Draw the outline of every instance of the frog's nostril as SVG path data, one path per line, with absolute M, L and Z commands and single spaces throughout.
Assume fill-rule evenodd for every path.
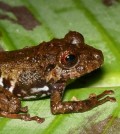
M 99 50 L 95 52 L 94 51 L 93 55 L 95 59 L 99 60 L 103 60 L 104 59 L 102 51 Z
M 95 53 L 94 52 L 93 56 L 95 59 L 96 60 L 101 64 L 103 64 L 104 60 L 104 57 L 102 52 L 100 51 L 99 51 Z
M 94 56 L 94 58 L 98 60 L 102 58 L 101 57 L 100 55 L 95 53 L 93 56 Z

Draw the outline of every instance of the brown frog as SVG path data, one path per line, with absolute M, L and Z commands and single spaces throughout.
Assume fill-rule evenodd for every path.
M 69 79 L 73 79 L 78 78 L 100 67 L 103 63 L 103 55 L 101 51 L 94 48 L 86 44 L 85 44 L 83 36 L 80 33 L 73 31 L 68 32 L 63 39 L 54 39 L 49 42 L 44 42 L 37 46 L 26 48 L 20 50 L 12 51 L 0 52 L 0 83 L 1 87 L 0 88 L 0 116 L 5 117 L 12 118 L 16 118 L 31 121 L 29 120 L 34 120 L 40 123 L 44 121 L 44 119 L 37 116 L 31 117 L 27 114 L 28 108 L 26 107 L 21 107 L 20 98 L 24 100 L 34 99 L 38 99 L 42 97 L 50 95 L 51 111 L 54 114 L 58 114 L 78 112 L 84 112 L 89 110 L 108 101 L 115 101 L 115 98 L 109 96 L 105 97 L 105 96 L 114 93 L 110 90 L 106 91 L 97 96 L 95 95 L 90 95 L 88 99 L 81 101 L 80 100 L 76 101 L 67 101 L 63 102 L 62 100 L 63 94 L 65 90 L 66 84 Z M 25 112 L 22 114 L 17 114 L 20 112 Z

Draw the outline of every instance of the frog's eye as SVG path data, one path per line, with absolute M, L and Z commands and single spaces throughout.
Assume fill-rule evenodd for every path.
M 64 53 L 61 57 L 61 62 L 64 67 L 72 67 L 77 63 L 78 59 L 77 55 L 73 53 Z

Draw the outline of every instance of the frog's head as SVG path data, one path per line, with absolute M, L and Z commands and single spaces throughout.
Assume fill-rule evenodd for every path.
M 79 77 L 94 70 L 98 68 L 102 65 L 104 60 L 103 55 L 101 51 L 90 46 L 85 44 L 84 42 L 84 38 L 80 33 L 72 31 L 71 31 L 64 37 L 63 50 L 60 52 L 59 57 L 59 67 L 62 68 L 61 75 L 62 76 L 65 78 L 68 78 L 73 79 L 77 77 Z
M 104 60 L 103 55 L 101 51 L 90 46 L 85 44 L 83 36 L 79 33 L 78 32 L 70 31 L 68 34 L 67 33 L 63 39 L 57 39 L 52 40 L 52 45 L 54 45 L 53 49 L 54 48 L 55 49 L 53 52 L 56 53 L 57 57 L 56 58 L 56 65 L 54 69 L 49 73 L 48 80 L 50 80 L 50 78 L 54 78 L 55 81 L 57 81 L 61 79 L 63 80 L 66 79 L 72 79 L 77 78 L 94 70 L 98 68 L 102 65 Z M 52 53 L 52 49 L 51 52 Z

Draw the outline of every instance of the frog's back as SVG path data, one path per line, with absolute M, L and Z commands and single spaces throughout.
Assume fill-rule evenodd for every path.
M 1 63 L 5 63 L 8 62 L 6 63 L 13 61 L 17 61 L 21 59 L 23 60 L 24 57 L 24 59 L 32 54 L 33 54 L 33 50 L 34 52 L 36 47 L 31 47 L 29 48 L 25 48 L 18 50 L 8 51 L 4 51 L 0 52 L 0 65 Z

